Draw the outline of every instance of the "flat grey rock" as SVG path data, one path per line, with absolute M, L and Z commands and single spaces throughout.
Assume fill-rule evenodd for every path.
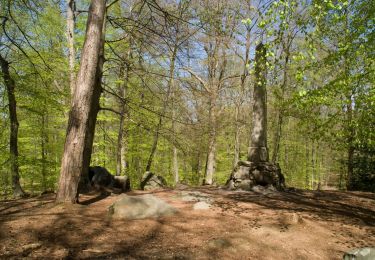
M 269 185 L 265 187 L 265 186 L 258 185 L 251 187 L 251 190 L 257 193 L 261 193 L 261 194 L 265 195 L 273 193 L 277 191 L 273 185 Z
M 150 194 L 135 196 L 122 195 L 120 199 L 114 203 L 109 207 L 109 214 L 111 218 L 116 219 L 136 219 L 157 218 L 172 215 L 178 211 L 172 206 L 165 202 L 165 201 Z
M 212 202 L 212 198 L 208 197 L 210 196 L 206 194 L 201 192 L 193 191 L 189 191 L 191 192 L 181 192 L 180 195 L 179 195 L 182 201 L 195 202 L 204 201 L 208 203 L 210 203 Z
M 217 248 L 227 248 L 231 246 L 232 246 L 232 244 L 228 239 L 222 238 L 218 238 L 216 239 L 210 240 L 208 244 L 210 247 Z
M 193 205 L 193 209 L 196 210 L 206 210 L 210 208 L 211 206 L 212 205 L 204 201 L 199 201 L 201 202 L 198 202 Z

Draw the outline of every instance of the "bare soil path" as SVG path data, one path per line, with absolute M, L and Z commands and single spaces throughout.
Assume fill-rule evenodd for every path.
M 102 196 L 98 194 L 80 196 L 81 204 L 70 206 L 54 204 L 54 194 L 17 200 L 0 201 L 0 259 L 187 259 L 342 259 L 343 252 L 360 247 L 375 247 L 375 194 L 359 192 L 315 191 L 276 192 L 267 195 L 251 192 L 229 192 L 214 188 L 190 188 L 183 190 L 166 190 L 150 192 L 134 191 L 127 195 L 137 195 L 149 193 L 163 199 L 178 209 L 178 214 L 157 219 L 110 221 L 107 216 L 107 209 L 119 196 Z M 183 201 L 180 196 L 182 192 L 202 192 L 212 199 L 212 207 L 207 210 L 193 210 L 193 202 Z

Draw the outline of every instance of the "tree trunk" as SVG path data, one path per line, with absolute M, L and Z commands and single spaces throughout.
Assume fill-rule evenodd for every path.
M 75 55 L 74 40 L 75 18 L 75 13 L 74 15 L 75 7 L 75 0 L 67 0 L 67 35 L 68 49 L 69 65 L 70 81 L 70 85 L 71 97 L 72 99 L 74 94 L 75 88 L 75 73 L 74 69 L 75 63 Z
M 249 147 L 248 160 L 254 162 L 266 162 L 270 159 L 268 158 L 267 141 L 267 117 L 266 94 L 266 47 L 261 43 L 256 46 L 256 55 L 255 60 L 256 64 L 255 71 L 255 79 L 256 81 L 254 86 L 253 101 L 253 120 L 251 136 L 251 146 Z
M 234 156 L 233 167 L 236 167 L 240 157 L 240 126 L 238 121 L 239 119 L 239 112 L 240 108 L 239 105 L 236 105 L 235 110 L 235 137 L 234 152 Z
M 11 76 L 9 70 L 9 62 L 0 55 L 0 60 L 3 77 L 5 86 L 6 86 L 8 97 L 9 119 L 10 117 L 10 158 L 11 168 L 12 182 L 13 196 L 16 198 L 25 196 L 25 193 L 21 187 L 19 179 L 20 179 L 19 175 L 18 152 L 18 131 L 19 125 L 17 117 L 17 105 L 15 95 L 15 82 Z
M 119 95 L 121 98 L 120 102 L 121 106 L 120 111 L 120 122 L 117 141 L 117 155 L 116 172 L 116 176 L 125 175 L 126 169 L 126 162 L 125 157 L 126 147 L 124 144 L 124 127 L 125 119 L 127 112 L 125 100 L 126 96 L 128 80 L 129 66 L 126 66 L 125 71 L 124 73 L 124 68 L 121 68 L 120 75 L 120 79 L 124 79 L 124 82 L 120 84 L 120 88 Z
M 353 117 L 352 100 L 352 96 L 351 94 L 348 98 L 347 111 L 347 125 L 348 129 L 347 138 L 347 171 L 346 186 L 347 190 L 352 190 L 353 188 L 353 182 L 354 162 L 353 164 L 355 148 L 354 145 L 355 131 L 353 125 Z
M 47 177 L 46 179 L 47 173 L 47 164 L 46 166 L 47 158 L 47 151 L 46 147 L 48 140 L 47 130 L 47 125 L 46 114 L 43 114 L 41 120 L 42 121 L 41 128 L 41 149 L 42 167 L 41 171 L 42 175 L 42 190 L 43 192 L 47 190 Z
M 309 155 L 308 142 L 306 142 L 305 145 L 305 159 L 306 157 L 305 162 L 305 186 L 308 190 L 309 186 L 309 169 L 308 171 L 309 165 Z
M 171 73 L 174 73 L 174 68 L 172 72 L 172 69 L 170 75 L 171 79 L 171 83 L 172 91 L 171 89 L 172 109 L 172 127 L 173 143 L 172 141 L 173 149 L 173 156 L 172 161 L 173 167 L 174 183 L 177 184 L 179 183 L 179 175 L 178 156 L 178 152 L 175 142 L 176 144 L 176 124 L 175 120 L 176 116 L 176 103 L 175 99 L 176 95 L 175 96 L 176 89 L 173 77 L 175 76 Z
M 167 89 L 166 97 L 163 103 L 163 107 L 162 112 L 160 115 L 158 124 L 155 132 L 153 144 L 150 153 L 146 168 L 146 171 L 150 171 L 155 153 L 157 148 L 159 136 L 163 121 L 163 117 L 166 112 L 167 108 L 168 102 L 170 99 L 172 87 L 174 82 L 173 82 L 175 67 L 175 61 L 178 47 L 179 46 L 175 45 L 170 58 L 170 62 L 169 79 Z
M 85 178 L 88 174 L 88 169 L 90 161 L 97 113 L 99 108 L 99 101 L 101 90 L 100 84 L 102 68 L 104 60 L 104 48 L 103 30 L 105 11 L 105 0 L 92 0 L 89 10 L 89 14 L 87 23 L 85 40 L 82 52 L 80 69 L 77 77 L 76 88 L 72 102 L 72 107 L 69 114 L 69 119 L 59 182 L 56 200 L 62 202 L 76 203 L 78 196 L 78 186 L 81 176 Z
M 285 89 L 287 85 L 287 73 L 289 58 L 289 47 L 286 51 L 285 61 L 284 68 L 283 77 L 283 81 L 281 87 L 281 99 L 279 102 L 281 103 L 281 107 L 278 112 L 278 118 L 276 130 L 274 140 L 274 148 L 272 156 L 272 162 L 275 163 L 278 159 L 279 152 L 280 148 L 280 144 L 282 132 L 283 120 L 284 113 L 283 104 L 285 92 Z
M 314 190 L 315 184 L 315 158 L 316 154 L 314 144 L 314 140 L 312 140 L 311 145 L 311 189 Z
M 251 39 L 250 38 L 250 28 L 247 29 L 246 38 L 245 57 L 244 61 L 243 72 L 241 76 L 240 95 L 236 103 L 235 110 L 235 137 L 234 156 L 233 167 L 236 167 L 238 162 L 240 158 L 240 130 L 239 115 L 244 96 L 246 80 L 248 75 L 248 70 L 250 50 Z
M 206 169 L 205 174 L 204 185 L 212 185 L 213 183 L 213 177 L 216 170 L 216 97 L 214 97 L 216 96 L 212 97 L 210 101 L 209 116 L 209 131 L 210 129 L 209 137 L 208 150 L 206 162 Z

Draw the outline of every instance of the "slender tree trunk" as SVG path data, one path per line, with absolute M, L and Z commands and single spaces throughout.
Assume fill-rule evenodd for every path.
M 69 60 L 70 80 L 70 85 L 71 97 L 72 99 L 74 94 L 75 88 L 75 73 L 74 69 L 75 63 L 75 55 L 74 40 L 75 18 L 75 0 L 67 0 L 67 31 L 68 53 Z
M 306 142 L 305 145 L 305 186 L 308 190 L 309 186 L 309 169 L 308 171 L 309 165 L 309 155 L 308 142 Z
M 213 183 L 213 177 L 215 173 L 216 169 L 216 130 L 217 132 L 216 125 L 216 96 L 212 96 L 210 101 L 209 114 L 209 137 L 208 150 L 206 162 L 206 169 L 205 174 L 204 185 L 212 185 Z
M 275 163 L 278 159 L 279 152 L 280 148 L 280 143 L 282 134 L 282 130 L 284 113 L 283 103 L 284 99 L 285 92 L 287 84 L 287 76 L 289 57 L 289 48 L 287 48 L 286 52 L 284 68 L 283 75 L 283 81 L 281 87 L 281 99 L 279 102 L 281 103 L 281 107 L 278 112 L 278 117 L 276 130 L 274 138 L 274 148 L 272 156 L 272 162 Z
M 170 74 L 171 80 L 172 80 L 171 84 L 172 90 L 171 89 L 172 109 L 172 123 L 173 147 L 173 156 L 172 160 L 173 168 L 174 180 L 175 184 L 179 183 L 179 175 L 178 156 L 178 150 L 175 143 L 176 143 L 176 124 L 175 120 L 176 116 L 176 103 L 175 99 L 176 97 L 175 93 L 176 91 L 176 87 L 173 79 L 174 75 Z M 172 73 L 172 69 L 171 72 Z
M 311 174 L 311 189 L 314 190 L 315 188 L 315 161 L 316 153 L 314 145 L 314 141 L 312 139 L 311 146 L 311 165 L 312 169 Z
M 173 146 L 173 166 L 174 178 L 175 184 L 179 183 L 179 175 L 178 158 L 178 151 L 176 146 L 174 144 Z
M 289 167 L 288 154 L 288 141 L 287 143 L 288 139 L 289 127 L 289 122 L 287 122 L 286 126 L 287 130 L 286 128 L 286 133 L 284 139 L 284 170 L 288 171 Z
M 150 171 L 151 169 L 152 164 L 155 153 L 157 148 L 159 137 L 160 132 L 162 124 L 162 116 L 160 116 L 159 119 L 157 127 L 155 133 L 154 137 L 153 142 L 150 153 L 147 163 L 146 167 L 146 171 Z
M 235 136 L 234 153 L 234 157 L 233 166 L 234 168 L 237 164 L 239 160 L 240 156 L 240 126 L 238 120 L 239 122 L 239 112 L 240 108 L 239 105 L 236 105 L 235 110 Z
M 253 97 L 253 120 L 251 138 L 251 146 L 249 147 L 248 160 L 254 162 L 265 162 L 269 160 L 267 146 L 267 124 L 266 83 L 266 47 L 261 43 L 256 46 L 256 55 L 255 59 L 256 63 L 255 72 L 255 81 Z
M 47 131 L 46 133 L 47 123 L 46 116 L 47 115 L 43 114 L 41 120 L 41 148 L 42 168 L 41 170 L 42 174 L 42 190 L 43 192 L 47 190 L 47 178 L 46 180 L 47 172 L 46 160 L 47 156 L 47 151 L 46 147 L 48 140 Z
M 86 35 L 81 57 L 81 64 L 77 79 L 76 90 L 72 102 L 72 107 L 69 114 L 69 119 L 59 182 L 56 200 L 62 202 L 76 203 L 78 198 L 78 187 L 81 177 L 85 178 L 88 174 L 88 169 L 91 157 L 92 147 L 96 121 L 96 117 L 99 107 L 99 101 L 101 90 L 100 82 L 104 58 L 103 56 L 104 52 L 103 48 L 104 44 L 103 33 L 105 10 L 105 0 L 92 0 L 89 10 L 89 14 L 86 29 Z
M 19 168 L 18 155 L 19 157 L 18 148 L 18 131 L 19 125 L 17 117 L 17 106 L 15 94 L 15 82 L 11 76 L 9 70 L 9 62 L 0 55 L 0 60 L 3 77 L 5 86 L 7 90 L 9 104 L 8 105 L 9 110 L 10 126 L 10 158 L 11 168 L 12 182 L 13 196 L 16 198 L 25 196 L 25 193 L 21 187 L 19 179 L 20 179 L 19 172 Z
M 163 106 L 162 112 L 160 115 L 158 124 L 155 132 L 153 144 L 150 153 L 148 161 L 146 167 L 146 171 L 150 171 L 155 153 L 157 148 L 160 132 L 162 125 L 163 121 L 163 117 L 166 112 L 168 103 L 169 99 L 170 101 L 171 94 L 171 90 L 173 86 L 173 82 L 175 67 L 175 61 L 177 53 L 178 46 L 176 45 L 175 45 L 170 58 L 170 62 L 169 79 L 167 89 L 166 97 L 164 101 Z
M 125 156 L 126 150 L 126 146 L 124 143 L 124 135 L 125 137 L 124 125 L 127 112 L 125 100 L 126 96 L 128 80 L 129 66 L 126 66 L 125 71 L 124 73 L 124 68 L 120 68 L 120 79 L 124 79 L 124 82 L 120 84 L 120 90 L 119 95 L 121 98 L 120 102 L 121 106 L 120 111 L 120 122 L 117 141 L 117 153 L 116 174 L 117 176 L 126 174 L 126 161 Z
M 347 136 L 347 147 L 348 145 L 347 152 L 347 173 L 346 186 L 347 190 L 352 190 L 353 186 L 354 162 L 353 163 L 355 149 L 354 145 L 355 131 L 353 125 L 353 117 L 352 100 L 352 96 L 351 94 L 348 98 L 347 111 L 347 127 L 348 131 Z

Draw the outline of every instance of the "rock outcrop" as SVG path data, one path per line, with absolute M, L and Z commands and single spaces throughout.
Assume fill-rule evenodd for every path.
M 259 185 L 264 186 L 273 185 L 277 189 L 282 191 L 285 187 L 285 181 L 284 177 L 281 172 L 280 165 L 269 162 L 260 162 L 240 161 L 234 169 L 228 181 L 227 180 L 226 188 L 233 190 L 240 190 L 251 191 L 253 187 Z
M 165 179 L 161 176 L 156 175 L 153 173 L 148 171 L 144 173 L 144 174 L 141 181 L 141 185 L 140 185 L 142 190 L 151 190 L 162 189 L 167 187 L 167 183 Z

